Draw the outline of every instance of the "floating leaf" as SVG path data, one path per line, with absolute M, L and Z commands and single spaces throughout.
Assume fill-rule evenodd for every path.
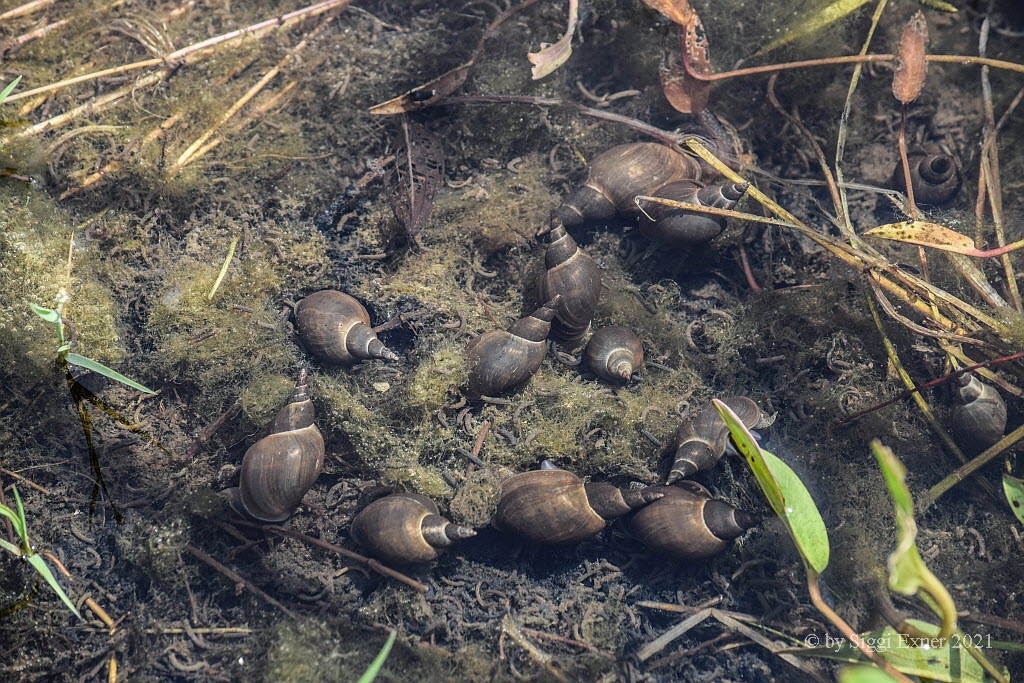
M 119 382 L 144 393 L 155 394 L 156 392 L 130 379 L 97 361 L 74 353 L 68 353 L 66 359 L 68 363 L 78 366 L 97 373 Z
M 387 640 L 373 661 L 358 680 L 358 683 L 372 683 L 378 675 L 390 652 L 397 636 L 397 630 L 392 630 Z
M 694 12 L 690 7 L 687 0 L 644 0 L 645 4 L 661 13 L 678 25 L 682 26 L 686 26 Z
M 1014 514 L 1021 523 L 1024 523 L 1024 480 L 1005 474 L 1003 476 L 1003 485 L 1004 493 Z
M 837 0 L 815 12 L 808 13 L 804 19 L 790 28 L 780 37 L 772 41 L 755 54 L 759 55 L 764 54 L 781 46 L 808 36 L 837 21 L 850 14 L 869 2 L 869 0 Z
M 896 61 L 892 87 L 894 96 L 903 104 L 907 104 L 916 99 L 922 90 L 927 71 L 926 50 L 928 39 L 927 23 L 922 11 L 918 10 L 904 28 L 896 54 Z
M 422 124 L 404 117 L 397 144 L 396 160 L 387 178 L 390 205 L 397 221 L 401 224 L 407 235 L 414 236 L 426 225 L 433 208 L 433 202 L 442 180 L 443 148 L 439 139 Z
M 554 44 L 541 43 L 541 51 L 527 55 L 529 61 L 534 65 L 532 71 L 532 80 L 538 80 L 548 75 L 565 63 L 571 54 L 571 43 L 578 18 L 578 0 L 569 0 L 569 13 L 567 29 L 561 38 Z
M 828 565 L 830 552 L 827 531 L 815 503 L 803 483 L 787 464 L 771 453 L 760 448 L 754 438 L 741 421 L 727 405 L 716 399 L 712 401 L 728 428 L 738 450 L 747 462 L 776 514 L 782 519 L 805 563 L 820 575 Z

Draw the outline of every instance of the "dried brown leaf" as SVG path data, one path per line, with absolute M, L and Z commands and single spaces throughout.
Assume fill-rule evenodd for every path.
M 534 65 L 531 72 L 533 80 L 537 80 L 550 74 L 563 64 L 571 54 L 571 44 L 578 18 L 578 0 L 569 0 L 569 13 L 567 29 L 561 38 L 554 44 L 541 43 L 541 50 L 527 55 L 530 62 Z
M 694 12 L 690 7 L 687 0 L 644 0 L 645 4 L 661 13 L 674 22 L 682 27 L 687 25 L 691 16 Z
M 928 39 L 927 24 L 923 13 L 919 10 L 908 22 L 903 31 L 896 55 L 896 63 L 892 87 L 894 96 L 903 104 L 907 104 L 917 98 L 923 87 L 927 71 L 926 50 Z
M 967 236 L 935 223 L 920 221 L 905 221 L 897 223 L 882 225 L 871 229 L 865 232 L 865 236 L 887 239 L 959 253 L 972 254 L 976 251 L 973 240 Z
M 709 98 L 711 82 L 693 78 L 687 69 L 674 61 L 669 67 L 661 69 L 659 73 L 663 91 L 667 100 L 677 111 L 690 114 L 698 114 L 706 108 Z M 683 60 L 695 73 L 709 76 L 711 69 L 708 53 L 709 44 L 700 19 L 696 12 L 691 10 L 689 20 L 685 27 L 680 27 Z
M 430 105 L 439 100 L 449 95 L 465 82 L 469 71 L 475 62 L 471 60 L 445 73 L 429 82 L 392 99 L 369 108 L 369 114 L 380 115 L 390 115 L 411 112 Z
M 416 235 L 426 224 L 432 211 L 434 199 L 442 181 L 442 168 L 444 160 L 443 147 L 439 138 L 421 124 L 404 117 L 398 138 L 394 164 L 387 178 L 389 202 L 396 219 L 410 237 Z

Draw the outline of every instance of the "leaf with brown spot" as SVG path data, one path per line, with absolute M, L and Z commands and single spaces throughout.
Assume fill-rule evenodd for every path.
M 920 9 L 908 22 L 903 31 L 896 55 L 896 62 L 892 88 L 894 96 L 903 104 L 907 104 L 917 98 L 923 87 L 927 71 L 926 50 L 928 39 L 927 21 Z
M 426 225 L 432 211 L 434 199 L 441 184 L 444 153 L 440 139 L 422 124 L 404 117 L 398 139 L 394 165 L 386 178 L 390 205 L 396 219 L 402 226 L 408 236 L 413 237 Z
M 665 97 L 674 108 L 681 113 L 698 114 L 706 108 L 709 98 L 711 82 L 692 77 L 689 70 L 700 75 L 710 75 L 711 69 L 708 52 L 709 44 L 701 21 L 696 12 L 691 10 L 690 19 L 685 28 L 680 29 L 683 60 L 690 70 L 673 61 L 667 68 L 660 69 L 659 74 Z
M 866 231 L 865 236 L 887 239 L 921 246 L 925 246 L 958 253 L 969 254 L 976 252 L 973 240 L 967 236 L 935 223 L 920 221 L 906 221 L 897 223 L 882 225 Z
M 674 22 L 682 27 L 687 26 L 694 11 L 690 7 L 687 0 L 644 0 L 645 4 L 661 13 Z

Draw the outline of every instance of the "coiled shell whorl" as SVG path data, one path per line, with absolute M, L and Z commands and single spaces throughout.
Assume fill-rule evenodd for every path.
M 692 246 L 705 243 L 720 234 L 725 229 L 726 217 L 692 211 L 649 202 L 645 202 L 644 208 L 646 215 L 640 215 L 639 230 L 647 238 L 667 245 L 678 246 Z M 651 196 L 721 209 L 732 209 L 750 184 L 720 184 L 703 187 L 695 181 L 685 180 L 667 184 Z
M 635 371 L 641 368 L 644 362 L 643 346 L 640 339 L 633 331 L 621 326 L 608 326 L 594 332 L 587 344 L 583 358 L 587 368 L 606 381 L 621 383 L 629 381 Z
M 335 290 L 324 290 L 312 294 L 299 301 L 295 308 L 295 314 L 299 336 L 307 351 L 319 357 L 350 365 L 362 360 L 379 359 L 394 361 L 399 357 L 381 342 L 373 331 L 367 311 L 358 301 L 349 295 Z
M 538 284 L 538 299 L 542 302 L 551 300 L 557 295 L 559 299 L 556 308 L 556 317 L 552 325 L 551 336 L 564 341 L 576 341 L 584 336 L 596 311 L 601 289 L 601 271 L 593 259 L 582 250 L 562 226 L 555 226 L 548 235 L 549 242 L 545 255 L 545 271 Z
M 694 416 L 684 421 L 677 431 L 674 440 L 675 451 L 666 484 L 671 484 L 691 476 L 698 471 L 712 469 L 725 452 L 729 431 L 713 404 L 709 402 Z M 757 429 L 769 426 L 774 422 L 774 416 L 767 416 L 754 401 L 746 397 L 732 397 L 721 400 L 734 411 L 748 429 Z
M 415 563 L 432 561 L 453 544 L 476 535 L 474 530 L 453 523 L 441 516 L 435 503 L 427 497 L 413 493 L 395 493 L 374 501 L 357 514 L 352 523 L 350 532 L 353 538 L 368 549 L 373 556 L 392 563 Z
M 492 330 L 477 337 L 468 344 L 466 352 L 470 365 L 470 369 L 467 392 L 470 397 L 493 396 L 526 382 L 541 367 L 546 351 L 546 342 L 555 313 L 558 300 L 557 296 L 528 316 L 517 321 L 506 330 Z

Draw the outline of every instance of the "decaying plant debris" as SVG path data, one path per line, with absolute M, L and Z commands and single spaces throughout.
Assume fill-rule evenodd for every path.
M 406 569 L 432 589 L 424 595 L 294 539 L 226 525 L 215 491 L 236 483 L 241 454 L 260 435 L 306 366 L 327 446 L 325 468 L 290 529 L 349 547 L 348 521 L 378 485 L 417 491 L 441 501 L 453 520 L 479 528 L 495 506 L 496 468 L 530 468 L 545 456 L 584 476 L 651 483 L 664 476 L 663 448 L 682 419 L 714 396 L 749 394 L 779 416 L 766 442 L 803 477 L 826 517 L 835 553 L 849 559 L 823 576 L 834 606 L 861 631 L 879 623 L 872 596 L 892 540 L 888 498 L 866 444 L 882 437 L 908 465 L 910 489 L 919 496 L 958 465 L 910 402 L 897 403 L 837 432 L 830 426 L 904 388 L 893 379 L 857 273 L 787 229 L 732 223 L 710 246 L 685 256 L 664 253 L 617 222 L 577 235 L 605 273 L 597 325 L 620 324 L 639 331 L 651 364 L 625 389 L 581 377 L 573 357 L 553 352 L 528 386 L 502 403 L 463 403 L 466 341 L 531 311 L 544 248 L 533 238 L 590 157 L 611 145 L 640 139 L 636 131 L 563 109 L 507 104 L 426 107 L 407 116 L 443 143 L 444 171 L 425 220 L 417 182 L 401 171 L 420 162 L 393 144 L 398 122 L 367 111 L 468 62 L 457 94 L 561 98 L 672 130 L 694 127 L 664 99 L 658 73 L 665 53 L 679 51 L 679 28 L 639 2 L 584 2 L 570 60 L 535 82 L 525 55 L 565 29 L 565 2 L 534 2 L 487 32 L 505 8 L 490 2 L 334 2 L 304 13 L 304 3 L 115 3 L 56 0 L 18 17 L 0 8 L 0 83 L 22 74 L 18 94 L 102 69 L 116 70 L 101 78 L 14 99 L 0 108 L 0 368 L 0 481 L 17 479 L 36 542 L 68 567 L 72 599 L 90 595 L 118 624 L 76 623 L 48 596 L 0 620 L 0 671 L 18 679 L 104 677 L 113 657 L 123 679 L 352 680 L 365 669 L 392 627 L 401 635 L 379 680 L 805 680 L 808 674 L 751 642 L 743 632 L 708 619 L 656 653 L 648 645 L 688 614 L 709 608 L 801 638 L 828 631 L 806 598 L 797 558 L 770 522 L 706 563 L 680 564 L 650 554 L 618 527 L 564 552 L 526 548 L 488 528 L 431 567 Z M 939 499 L 920 520 L 919 546 L 967 616 L 962 629 L 1018 641 L 1022 542 L 1004 502 L 970 480 Z M 907 107 L 907 141 L 940 140 L 958 154 L 968 183 L 953 207 L 925 213 L 927 219 L 973 236 L 980 154 L 996 155 L 1006 241 L 1020 240 L 1021 114 L 1002 122 L 996 147 L 982 148 L 987 120 L 976 69 L 932 62 L 921 95 Z M 759 187 L 817 228 L 828 229 L 827 199 L 813 152 L 797 128 L 765 104 L 767 77 L 725 80 L 712 87 L 708 107 L 736 130 Z M 111 496 L 88 515 L 92 485 L 81 425 L 53 362 L 52 337 L 26 303 L 48 304 L 64 286 L 78 350 L 160 391 L 152 398 L 87 375 L 80 380 L 171 454 L 95 410 L 92 434 Z M 400 363 L 333 368 L 304 355 L 289 326 L 289 302 L 330 286 L 360 298 Z M 843 168 L 846 182 L 886 186 L 898 159 L 899 104 L 892 96 L 890 66 L 867 66 L 852 102 Z M 805 3 L 696 2 L 719 72 L 771 42 Z M 851 67 L 782 72 L 773 88 L 782 105 L 830 150 L 835 144 Z M 857 53 L 864 40 L 870 14 L 858 13 L 768 54 L 777 62 Z M 979 13 L 989 4 L 970 2 L 956 16 L 925 10 L 933 54 L 977 54 Z M 918 383 L 944 374 L 942 352 L 888 318 L 884 327 Z M 701 482 L 735 505 L 766 511 L 741 461 L 727 459 Z M 861 230 L 900 219 L 883 196 L 854 185 L 846 189 L 852 225 Z M 886 9 L 872 51 L 893 52 L 916 2 Z M 28 573 L 0 557 L 0 608 L 32 589 Z M 1020 62 L 1024 49 L 1008 23 L 988 33 L 988 57 Z M 1024 83 L 1020 75 L 991 70 L 991 102 L 998 117 Z M 932 281 L 966 299 L 973 296 L 953 262 L 935 257 L 929 263 Z M 284 25 L 200 49 L 193 46 L 284 14 Z M 287 609 L 285 613 L 196 557 L 212 558 Z M 209 297 L 233 238 L 239 243 L 224 280 Z M 749 288 L 736 246 L 743 245 L 760 292 Z M 940 389 L 927 397 L 943 419 L 947 398 Z M 1020 342 L 1024 327 L 1008 314 L 1007 336 Z M 1010 425 L 1024 422 L 1019 399 L 1010 399 Z M 1012 673 L 1024 666 L 1018 653 L 1002 659 Z M 411 200 L 408 220 L 390 202 Z

